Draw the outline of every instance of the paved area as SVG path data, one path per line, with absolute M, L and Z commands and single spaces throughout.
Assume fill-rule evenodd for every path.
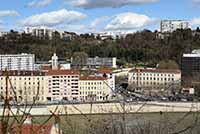
M 25 111 L 24 108 L 25 107 L 21 107 L 19 112 L 22 114 L 24 111 L 29 112 L 33 115 L 50 115 L 53 113 L 51 112 L 62 114 L 98 114 L 117 113 L 124 113 L 122 112 L 131 113 L 138 113 L 157 112 L 161 112 L 159 111 L 166 112 L 187 112 L 191 111 L 194 112 L 198 112 L 200 109 L 200 103 L 175 103 L 149 102 L 142 102 L 134 103 L 136 102 L 132 103 L 124 103 L 126 104 L 120 103 L 109 103 L 89 104 L 76 104 L 56 105 L 45 105 L 37 107 L 35 107 L 30 110 L 30 107 L 27 107 Z M 14 107 L 12 107 L 13 114 L 17 112 L 17 109 Z M 0 113 L 2 116 L 3 109 L 4 108 L 0 108 Z

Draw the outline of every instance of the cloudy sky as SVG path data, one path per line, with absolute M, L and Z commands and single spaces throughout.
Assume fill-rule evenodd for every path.
M 159 29 L 159 21 L 163 19 L 182 19 L 190 21 L 193 28 L 194 28 L 200 25 L 200 0 L 3 0 L 0 6 L 0 31 L 6 31 L 12 29 L 21 30 L 25 27 L 33 27 L 44 26 L 68 31 L 72 31 L 81 33 L 88 32 L 115 31 L 135 31 L 144 29 L 148 29 L 152 30 Z

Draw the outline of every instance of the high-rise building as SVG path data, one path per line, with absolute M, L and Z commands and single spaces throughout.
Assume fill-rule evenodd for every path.
M 190 28 L 189 22 L 184 20 L 162 20 L 160 25 L 160 29 L 161 33 L 170 33 L 178 29 L 186 29 Z
M 189 54 L 183 54 L 181 66 L 182 76 L 183 83 L 187 85 L 189 84 L 190 85 L 195 85 L 199 83 L 200 84 L 198 81 L 200 80 L 200 50 L 193 50 L 195 51 L 191 51 L 193 52 Z
M 27 70 L 31 71 L 34 70 L 35 59 L 35 55 L 31 54 L 10 54 L 8 55 L 0 55 L 0 70 Z

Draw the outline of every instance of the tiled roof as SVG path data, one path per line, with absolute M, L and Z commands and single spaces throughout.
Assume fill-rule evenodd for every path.
M 52 66 L 50 65 L 43 65 L 42 67 L 41 65 L 41 70 L 47 71 L 52 70 Z M 59 64 L 58 66 L 58 70 L 60 70 L 61 66 Z
M 54 125 L 47 125 L 31 124 L 26 124 L 22 125 L 15 125 L 12 127 L 11 134 L 51 134 L 51 130 L 53 126 Z M 2 134 L 2 127 L 0 124 L 0 134 Z
M 102 73 L 112 73 L 112 69 L 108 69 L 104 68 L 106 69 L 98 69 L 97 72 Z
M 77 70 L 49 70 L 47 73 L 47 75 L 51 76 L 52 75 L 78 75 L 81 73 Z
M 84 81 L 91 80 L 89 81 L 102 80 L 108 80 L 104 77 L 94 76 L 83 76 L 79 78 L 81 79 L 79 80 L 86 80 Z
M 42 67 L 41 65 L 41 70 L 47 70 L 47 71 L 52 69 L 50 64 L 49 66 L 47 65 L 43 65 Z
M 182 72 L 180 70 L 166 69 L 133 69 L 128 72 L 143 72 L 156 73 L 173 73 L 178 74 Z
M 19 71 L 15 70 L 17 71 L 8 71 L 8 75 L 11 76 L 44 76 L 45 74 L 45 72 L 41 71 Z M 5 76 L 6 74 L 6 72 L 4 71 L 0 71 L 0 76 Z

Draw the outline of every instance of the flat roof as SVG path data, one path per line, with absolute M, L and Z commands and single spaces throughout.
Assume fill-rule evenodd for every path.
M 200 52 L 199 54 L 195 53 L 193 54 L 183 54 L 183 57 L 200 57 Z

